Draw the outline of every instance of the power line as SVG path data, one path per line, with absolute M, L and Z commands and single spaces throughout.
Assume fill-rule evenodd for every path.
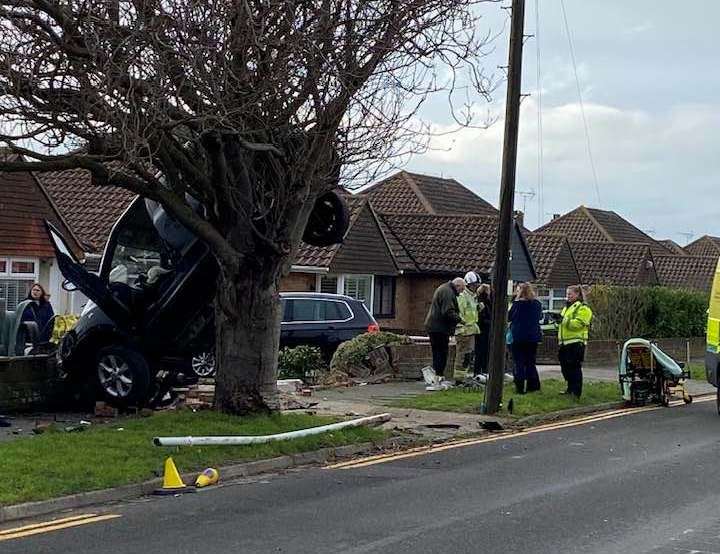
M 593 176 L 595 190 L 600 208 L 602 204 L 598 179 L 592 151 L 589 131 L 579 79 L 576 60 L 573 43 L 567 17 L 564 0 L 560 0 L 561 8 L 573 67 L 575 79 L 579 100 L 586 139 L 587 149 L 589 159 Z
M 538 199 L 538 226 L 543 225 L 544 203 L 544 198 L 543 181 L 544 177 L 543 168 L 543 162 L 544 152 L 543 143 L 542 98 L 541 48 L 540 35 L 540 17 L 539 8 L 540 0 L 535 0 L 535 29 L 536 51 L 536 71 L 537 93 L 537 122 L 538 144 L 537 167 Z

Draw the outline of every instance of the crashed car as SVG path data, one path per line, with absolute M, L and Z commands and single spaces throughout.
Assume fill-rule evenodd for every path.
M 58 364 L 68 378 L 79 383 L 92 383 L 96 395 L 116 406 L 135 406 L 144 404 L 158 392 L 158 372 L 176 376 L 208 375 L 215 368 L 211 353 L 214 345 L 214 300 L 218 270 L 217 262 L 206 244 L 170 217 L 158 203 L 138 196 L 113 226 L 104 251 L 98 274 L 87 271 L 75 256 L 62 235 L 50 222 L 45 222 L 67 290 L 79 289 L 89 299 L 75 327 L 64 336 L 58 348 Z M 319 247 L 340 242 L 348 227 L 348 212 L 342 197 L 333 191 L 325 194 L 316 203 L 303 236 L 305 242 Z

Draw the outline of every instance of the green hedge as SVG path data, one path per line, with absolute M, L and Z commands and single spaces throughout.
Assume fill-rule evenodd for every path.
M 663 338 L 674 337 L 697 337 L 705 334 L 709 297 L 706 293 L 662 287 L 614 287 L 601 285 L 591 287 L 587 300 L 594 313 L 591 331 L 591 339 L 623 339 L 631 337 Z

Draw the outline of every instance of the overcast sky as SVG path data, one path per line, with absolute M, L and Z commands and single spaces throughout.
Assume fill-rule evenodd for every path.
M 574 75 L 559 0 L 540 0 L 540 50 L 541 54 L 544 158 L 544 214 L 540 215 L 538 197 L 527 200 L 526 224 L 532 229 L 555 213 L 565 213 L 581 204 L 615 211 L 659 239 L 670 238 L 684 245 L 687 239 L 681 233 L 720 235 L 720 61 L 716 30 L 720 14 L 720 1 L 704 0 L 688 3 L 666 0 L 565 0 L 575 51 L 599 185 L 599 200 L 593 183 Z M 491 202 L 498 202 L 505 87 L 504 83 L 489 108 L 501 118 L 489 130 L 465 129 L 453 135 L 432 140 L 434 149 L 411 160 L 406 169 L 455 178 Z M 522 103 L 517 190 L 538 192 L 536 41 L 529 39 L 524 50 L 523 91 L 534 94 Z M 483 7 L 485 25 L 496 31 L 506 27 L 486 65 L 490 72 L 507 61 L 508 13 L 495 3 Z M 423 115 L 440 128 L 451 123 L 443 102 L 432 102 Z M 535 0 L 526 0 L 526 34 L 535 34 Z M 523 199 L 517 196 L 515 206 L 521 208 Z

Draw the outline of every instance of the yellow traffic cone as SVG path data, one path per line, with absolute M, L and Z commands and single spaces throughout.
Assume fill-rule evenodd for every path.
M 198 476 L 195 482 L 195 486 L 199 488 L 215 484 L 219 481 L 219 473 L 216 469 L 212 468 L 208 468 L 201 472 Z
M 162 488 L 154 490 L 154 494 L 161 495 L 168 495 L 194 491 L 194 489 L 185 485 L 176 467 L 172 457 L 168 457 L 165 462 L 164 469 L 163 483 Z

